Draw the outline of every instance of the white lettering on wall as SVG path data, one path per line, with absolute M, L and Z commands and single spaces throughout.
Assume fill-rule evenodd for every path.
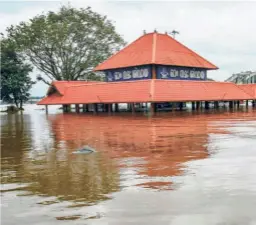
M 171 78 L 175 78 L 179 76 L 179 71 L 175 69 L 171 69 L 170 72 L 170 76 Z
M 134 68 L 136 69 L 119 71 L 113 72 L 108 72 L 107 80 L 110 81 L 126 80 L 135 79 L 139 79 L 148 78 L 150 74 L 149 68 L 146 68 L 140 69 Z
M 138 78 L 139 74 L 139 71 L 135 69 L 135 70 L 132 71 L 132 77 L 134 78 Z
M 160 69 L 158 72 L 161 79 L 166 79 L 170 78 L 177 79 L 193 79 L 204 80 L 206 77 L 206 71 L 204 70 L 199 70 L 182 68 L 182 69 L 179 68 L 175 69 L 177 68 L 164 67 L 160 67 Z
M 124 71 L 123 74 L 123 79 L 127 80 L 130 79 L 131 79 L 131 71 Z
M 114 75 L 114 79 L 117 80 L 121 79 L 122 77 L 122 73 L 120 72 L 115 72 Z

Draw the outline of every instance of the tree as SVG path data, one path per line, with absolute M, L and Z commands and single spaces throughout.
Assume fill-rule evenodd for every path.
M 53 80 L 70 80 L 87 79 L 87 75 L 92 73 L 92 69 L 98 64 L 120 49 L 125 43 L 122 37 L 116 33 L 115 28 L 111 22 L 106 17 L 92 11 L 89 7 L 85 9 L 76 9 L 69 6 L 62 6 L 58 12 L 49 12 L 45 15 L 40 15 L 35 17 L 28 22 L 22 22 L 18 25 L 7 28 L 7 35 L 19 48 L 25 54 L 35 67 L 45 74 L 47 78 L 40 76 L 38 78 L 48 84 Z
M 29 64 L 24 62 L 24 59 L 15 51 L 15 47 L 8 39 L 3 39 L 1 42 L 1 83 L 0 87 L 1 91 L 1 100 L 11 103 L 15 103 L 16 107 L 22 109 L 23 103 L 28 100 L 29 96 L 29 91 L 34 83 L 30 78 L 29 73 L 32 72 L 32 68 Z

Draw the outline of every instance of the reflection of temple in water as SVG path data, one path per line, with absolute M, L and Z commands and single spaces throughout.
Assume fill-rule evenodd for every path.
M 138 157 L 144 160 L 146 164 L 137 165 L 141 169 L 139 174 L 151 177 L 159 177 L 174 176 L 182 174 L 181 164 L 190 160 L 202 159 L 208 156 L 207 147 L 208 130 L 207 126 L 208 122 L 206 119 L 200 119 L 189 117 L 166 118 L 161 115 L 161 118 L 131 117 L 99 117 L 70 114 L 66 115 L 59 115 L 52 120 L 53 131 L 55 131 L 56 139 L 60 142 L 65 141 L 68 148 L 72 151 L 84 145 L 88 145 L 107 156 L 112 158 L 121 159 Z
M 230 119 L 237 119 L 243 117 L 243 119 L 249 118 L 251 114 L 239 112 L 235 113 L 225 112 L 227 113 L 216 113 L 205 115 L 200 113 L 196 116 L 187 114 L 183 116 L 179 113 L 177 116 L 168 114 L 165 116 L 150 118 L 139 116 L 112 116 L 108 117 L 104 116 L 94 116 L 74 114 L 58 115 L 52 119 L 52 129 L 56 136 L 58 142 L 65 142 L 70 152 L 85 145 L 89 145 L 101 153 L 108 157 L 119 159 L 137 158 L 142 159 L 146 163 L 134 165 L 140 168 L 139 174 L 150 178 L 159 177 L 166 177 L 182 175 L 183 171 L 184 163 L 192 160 L 203 159 L 209 156 L 207 149 L 208 139 L 209 133 L 224 132 L 216 128 L 213 124 L 214 121 L 218 121 Z M 157 182 L 151 182 L 157 186 Z M 128 165 L 120 165 L 124 167 Z
M 191 116 L 185 113 L 177 115 L 169 114 L 158 117 L 150 118 L 139 116 L 124 115 L 120 116 L 95 116 L 76 114 L 69 114 L 35 118 L 28 115 L 15 115 L 5 118 L 1 125 L 1 175 L 2 183 L 18 183 L 28 185 L 20 190 L 31 191 L 29 193 L 50 196 L 56 196 L 61 199 L 67 200 L 69 199 L 93 202 L 105 199 L 107 194 L 119 190 L 124 179 L 133 181 L 131 185 L 139 185 L 156 188 L 162 188 L 162 186 L 170 185 L 170 177 L 182 175 L 185 162 L 192 160 L 203 159 L 209 156 L 207 149 L 209 133 L 224 132 L 213 122 L 230 119 L 250 119 L 255 117 L 255 112 L 250 113 L 233 113 L 229 112 L 218 114 L 200 114 Z M 98 153 L 89 155 L 75 155 L 71 152 L 87 144 L 96 149 Z M 31 124 L 37 123 L 39 118 L 41 125 L 40 135 L 35 135 L 35 128 Z M 123 171 L 132 171 L 136 170 L 136 174 L 123 178 Z M 38 151 L 38 155 L 31 154 L 36 150 Z M 39 138 L 45 142 L 35 141 Z

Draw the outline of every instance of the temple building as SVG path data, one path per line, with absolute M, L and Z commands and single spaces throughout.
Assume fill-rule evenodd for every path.
M 157 111 L 157 104 L 169 102 L 173 110 L 179 108 L 181 110 L 186 102 L 191 102 L 193 110 L 201 108 L 204 101 L 204 107 L 208 110 L 210 102 L 214 102 L 217 108 L 220 101 L 228 101 L 231 107 L 237 102 L 247 100 L 246 104 L 248 107 L 248 100 L 254 100 L 256 96 L 256 85 L 242 88 L 231 82 L 216 82 L 207 80 L 207 70 L 217 70 L 219 68 L 168 35 L 155 32 L 145 34 L 97 66 L 93 71 L 104 73 L 105 82 L 76 81 L 54 81 L 46 94 L 48 95 L 37 104 L 42 105 L 62 105 L 65 112 L 69 111 L 70 104 L 75 104 L 78 113 L 80 110 L 80 105 L 83 104 L 83 112 L 92 111 L 97 112 L 100 104 L 104 111 L 119 111 L 118 103 L 127 103 L 133 113 L 137 104 L 146 104 L 151 113 Z
M 214 65 L 166 34 L 160 34 L 155 32 L 144 35 L 96 67 L 93 71 L 103 71 L 106 75 L 106 82 L 151 79 L 161 79 L 184 80 L 207 80 L 207 70 L 219 69 Z

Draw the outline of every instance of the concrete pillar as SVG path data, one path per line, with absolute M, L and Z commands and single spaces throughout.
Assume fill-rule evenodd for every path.
M 87 104 L 83 104 L 83 108 L 82 106 L 83 112 L 88 112 L 88 105 Z
M 119 112 L 119 107 L 118 103 L 115 103 L 115 112 Z
M 93 105 L 93 110 L 94 114 L 98 113 L 98 105 L 99 104 L 95 103 Z
M 78 112 L 79 114 L 80 110 L 79 104 L 75 104 L 75 108 L 77 114 Z
M 182 111 L 183 107 L 183 102 L 179 102 L 179 105 L 178 106 L 180 111 Z
M 132 104 L 131 103 L 127 103 L 127 111 L 130 112 L 132 111 Z
M 196 104 L 196 109 L 199 110 L 200 109 L 200 105 L 201 105 L 199 101 L 197 101 Z
M 112 104 L 107 104 L 107 109 L 109 114 L 113 113 L 112 112 Z
M 109 112 L 109 109 L 108 104 L 103 104 L 103 112 Z
M 72 111 L 71 110 L 71 106 L 70 105 L 66 105 L 66 104 L 62 106 L 64 114 L 65 113 Z
M 240 101 L 237 101 L 237 107 L 239 110 L 240 106 Z
M 133 115 L 135 112 L 135 104 L 133 103 L 129 104 L 131 105 L 131 111 Z
M 47 115 L 48 113 L 48 105 L 45 105 L 45 111 Z
M 234 106 L 234 102 L 233 101 L 229 101 L 229 107 L 231 110 Z
M 62 105 L 63 114 L 64 113 L 66 113 L 67 109 L 66 105 Z
M 200 108 L 202 111 L 203 107 L 203 102 L 200 102 Z
M 217 109 L 219 108 L 219 103 L 220 102 L 216 101 L 214 103 L 214 108 Z
M 152 115 L 153 116 L 157 110 L 157 104 L 156 103 L 152 103 L 151 101 L 150 110 L 150 115 Z
M 205 101 L 205 109 L 208 110 L 209 108 L 209 101 Z
M 249 101 L 247 100 L 246 100 L 246 107 L 247 109 L 249 105 Z
M 195 102 L 192 102 L 192 110 L 195 110 Z
M 172 102 L 172 106 L 171 111 L 175 111 L 176 106 L 176 102 Z

